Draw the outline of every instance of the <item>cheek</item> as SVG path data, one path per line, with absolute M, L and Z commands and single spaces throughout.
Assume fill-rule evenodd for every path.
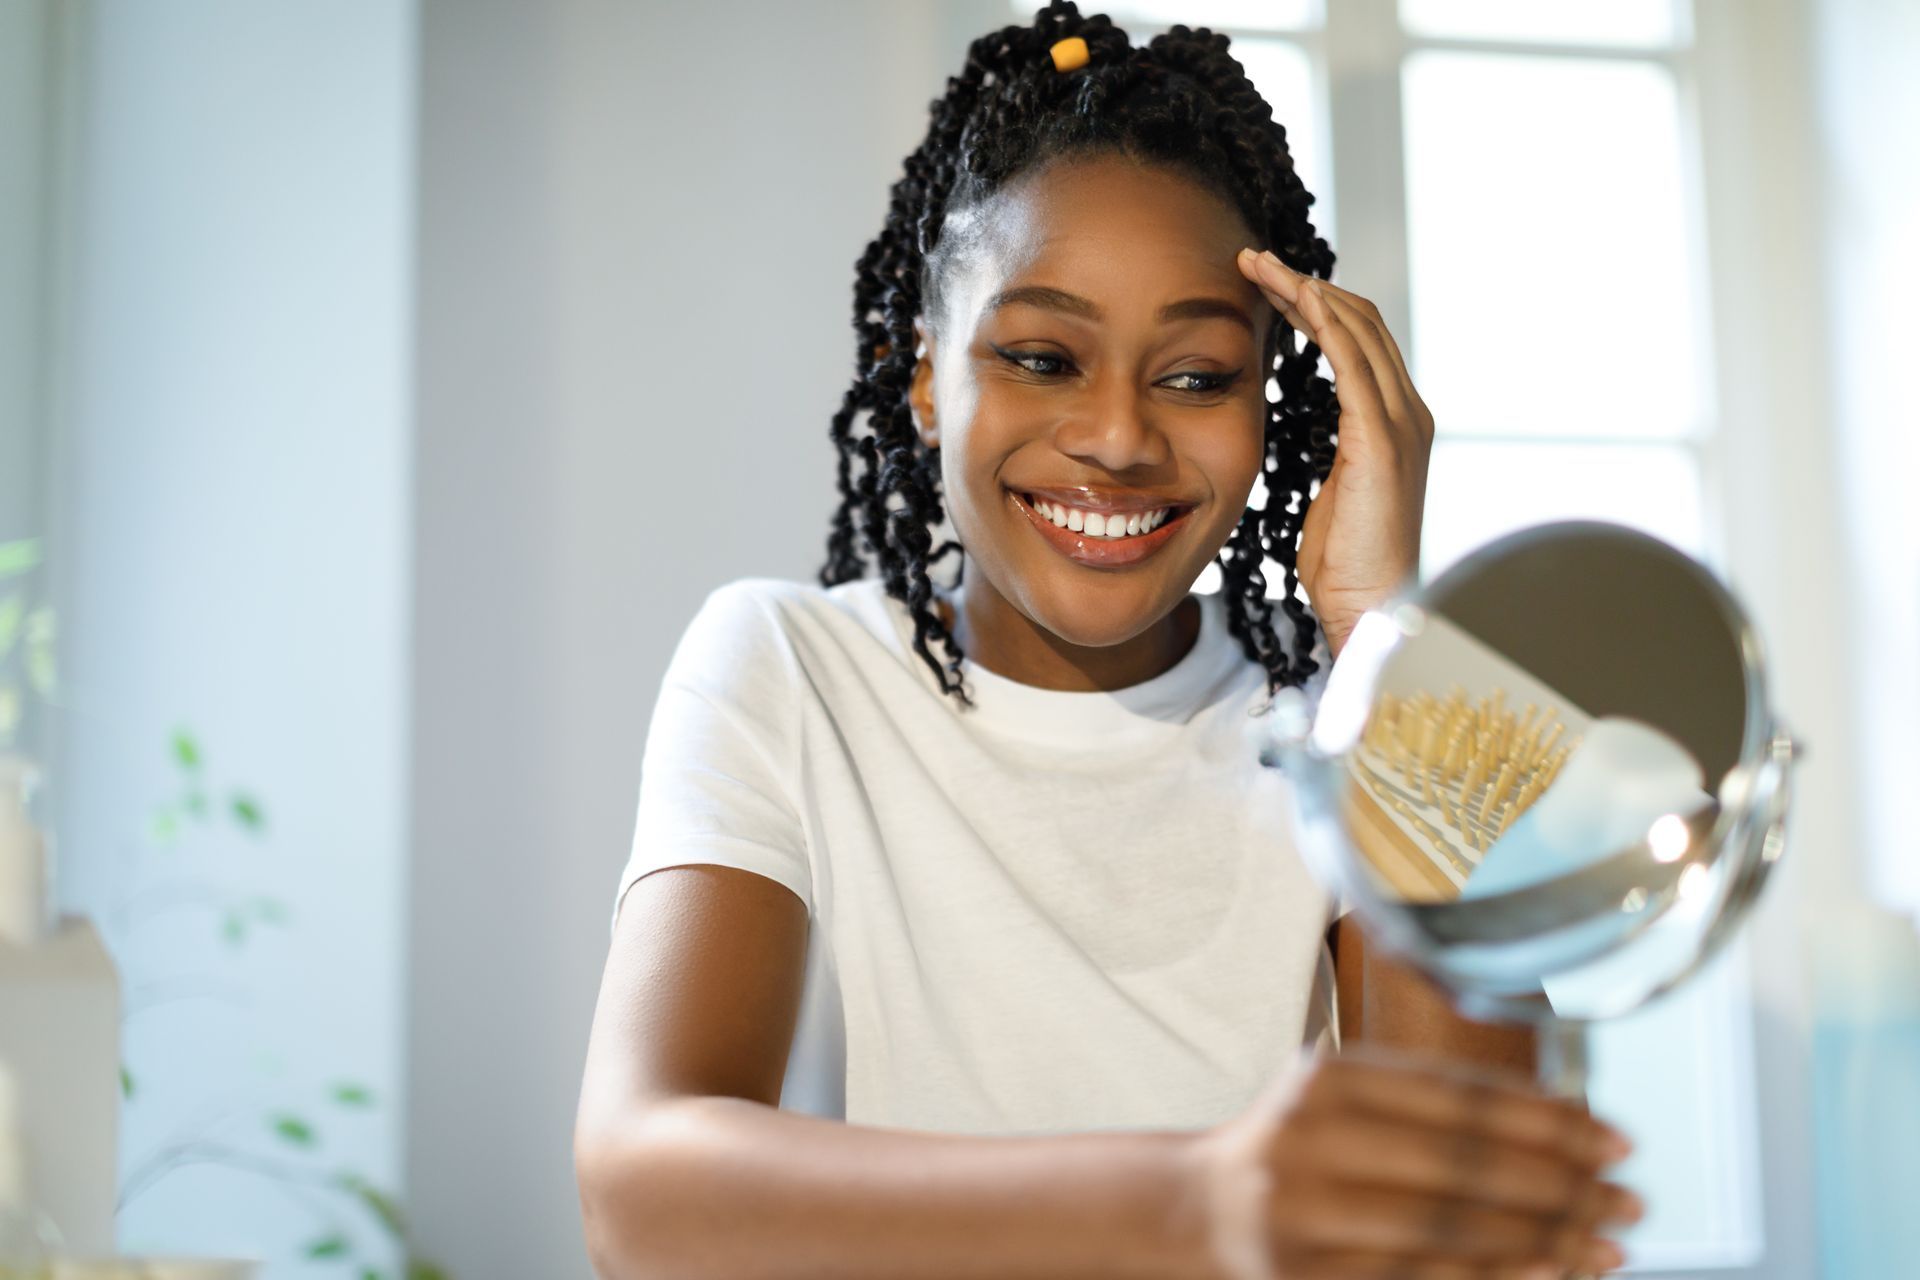
M 1236 510 L 1243 509 L 1263 466 L 1264 454 L 1264 405 L 1258 415 L 1243 421 L 1235 427 L 1200 437 L 1189 446 L 1188 453 L 1194 464 L 1208 475 L 1214 494 L 1221 505 Z
M 942 479 L 950 504 L 969 510 L 989 509 L 1003 500 L 1000 481 L 1007 459 L 1018 451 L 1029 437 L 1021 424 L 1025 420 L 1018 406 L 994 394 L 991 388 L 979 390 L 969 401 L 967 417 L 949 420 L 953 425 L 942 430 Z

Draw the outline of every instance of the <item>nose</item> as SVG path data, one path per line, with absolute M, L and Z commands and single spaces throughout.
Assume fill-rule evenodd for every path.
M 1141 392 L 1126 379 L 1115 377 L 1104 379 L 1074 405 L 1056 429 L 1054 440 L 1059 451 L 1080 461 L 1117 473 L 1156 467 L 1172 460 L 1169 438 L 1156 425 Z

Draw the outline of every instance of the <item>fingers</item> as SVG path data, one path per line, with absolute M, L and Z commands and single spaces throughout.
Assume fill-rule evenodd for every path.
M 1243 254 L 1241 265 L 1283 313 L 1288 309 L 1303 319 L 1312 341 L 1326 354 L 1333 371 L 1340 407 L 1342 449 L 1367 448 L 1390 444 L 1395 413 L 1363 346 L 1316 286 L 1320 283 L 1294 273 L 1268 254 L 1250 258 Z M 1403 420 L 1406 410 L 1403 398 L 1400 410 Z M 1393 370 L 1389 360 L 1384 369 Z
M 1258 262 L 1263 284 L 1292 285 L 1291 300 L 1296 311 L 1305 318 L 1314 343 L 1326 353 L 1341 391 L 1342 410 L 1355 410 L 1385 419 L 1387 415 L 1379 379 L 1356 337 L 1335 314 L 1317 286 L 1320 282 L 1297 276 L 1289 281 L 1284 267 L 1276 265 L 1276 261 L 1262 257 Z M 1357 402 L 1349 403 L 1349 395 L 1355 391 L 1361 392 Z
M 1330 1092 L 1346 1109 L 1366 1112 L 1388 1120 L 1409 1120 L 1437 1128 L 1477 1132 L 1492 1140 L 1537 1149 L 1590 1170 L 1624 1156 L 1628 1148 L 1624 1136 L 1590 1115 L 1575 1101 L 1546 1096 L 1524 1080 L 1491 1072 L 1452 1068 L 1445 1071 L 1410 1071 L 1391 1062 L 1356 1054 L 1341 1056 L 1338 1069 L 1319 1072 L 1313 1086 Z
M 1550 1261 L 1565 1267 L 1610 1268 L 1624 1260 L 1617 1244 L 1595 1237 L 1588 1225 L 1556 1214 L 1525 1213 L 1495 1208 L 1470 1200 L 1410 1193 L 1391 1189 L 1311 1185 L 1297 1189 L 1275 1212 L 1287 1218 L 1285 1236 L 1291 1251 L 1325 1252 L 1365 1249 L 1417 1258 L 1521 1267 Z
M 1257 1167 L 1264 1176 L 1244 1182 L 1249 1194 L 1218 1200 L 1215 1211 L 1231 1236 L 1264 1255 L 1289 1280 L 1340 1276 L 1505 1277 L 1599 1273 L 1623 1265 L 1623 1253 L 1601 1228 L 1638 1219 L 1643 1210 L 1629 1190 L 1600 1178 L 1602 1166 L 1626 1156 L 1629 1144 L 1575 1101 L 1552 1097 L 1519 1073 L 1424 1059 L 1356 1043 L 1341 1055 L 1313 1058 L 1275 1082 L 1243 1119 L 1207 1142 L 1207 1167 L 1216 1187 L 1235 1187 L 1234 1171 Z
M 1263 255 L 1257 255 L 1252 249 L 1244 249 L 1238 262 L 1243 272 L 1255 283 L 1292 329 L 1310 343 L 1315 341 L 1313 326 L 1300 311 L 1295 301 L 1300 275 L 1282 266 L 1277 272 Z
M 1375 305 L 1371 301 L 1329 282 L 1321 281 L 1318 286 L 1322 293 L 1333 298 L 1340 305 L 1348 307 L 1363 320 L 1365 330 L 1376 337 L 1386 357 L 1379 367 L 1385 369 L 1389 363 L 1398 378 L 1410 392 L 1413 386 L 1413 381 L 1401 351 Z
M 1276 1178 L 1268 1197 L 1273 1247 L 1341 1257 L 1351 1250 L 1382 1250 L 1405 1260 L 1449 1261 L 1485 1267 L 1541 1264 L 1602 1270 L 1621 1265 L 1619 1246 L 1598 1236 L 1601 1225 L 1637 1220 L 1643 1209 L 1628 1189 L 1599 1179 L 1599 1167 L 1625 1155 L 1624 1141 L 1570 1100 L 1549 1097 L 1520 1075 L 1453 1064 L 1429 1064 L 1356 1046 L 1354 1051 L 1321 1063 L 1293 1100 L 1293 1122 L 1275 1153 Z M 1356 1261 L 1343 1274 L 1375 1274 Z
M 1256 254 L 1250 249 L 1243 251 L 1238 265 L 1263 291 L 1291 326 L 1301 330 L 1327 355 L 1342 389 L 1342 409 L 1361 409 L 1369 406 L 1349 404 L 1351 389 L 1371 394 L 1387 421 L 1409 427 L 1430 442 L 1435 420 L 1415 389 L 1402 353 L 1372 302 L 1335 285 L 1293 271 L 1270 252 Z
M 1387 1253 L 1350 1251 L 1323 1251 L 1300 1257 L 1286 1273 L 1286 1280 L 1563 1280 L 1565 1269 L 1555 1264 L 1518 1265 L 1473 1263 L 1412 1258 Z
M 1411 384 L 1389 347 L 1391 340 L 1384 326 L 1371 320 L 1358 303 L 1365 301 L 1325 283 L 1316 281 L 1309 285 L 1308 291 L 1320 297 L 1338 321 L 1353 335 L 1374 378 L 1390 417 L 1395 422 L 1418 426 L 1418 416 L 1414 408 L 1417 398 L 1413 393 Z
M 1531 1149 L 1502 1144 L 1483 1131 L 1472 1128 L 1447 1130 L 1364 1116 L 1350 1116 L 1327 1128 L 1328 1141 L 1316 1143 L 1314 1157 L 1327 1175 L 1347 1181 L 1439 1195 L 1457 1194 L 1459 1187 L 1472 1186 L 1476 1198 L 1492 1206 L 1524 1212 L 1570 1213 L 1584 1223 L 1635 1221 L 1643 1210 L 1635 1196 L 1621 1185 L 1595 1182 L 1587 1167 Z

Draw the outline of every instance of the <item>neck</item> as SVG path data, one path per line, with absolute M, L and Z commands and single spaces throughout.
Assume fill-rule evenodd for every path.
M 1145 682 L 1170 670 L 1192 649 L 1200 630 L 1200 602 L 1191 595 L 1132 639 L 1108 646 L 1082 646 L 1069 643 L 1028 618 L 977 575 L 958 592 L 958 607 L 947 597 L 936 598 L 941 617 L 969 660 L 997 676 L 1042 689 L 1078 692 L 1117 690 Z

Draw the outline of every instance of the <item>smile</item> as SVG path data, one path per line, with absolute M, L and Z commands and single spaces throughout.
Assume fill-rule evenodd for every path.
M 1155 553 L 1175 536 L 1192 505 L 1133 506 L 1125 509 L 1074 506 L 1042 495 L 1009 490 L 1015 506 L 1048 544 L 1071 560 L 1093 567 L 1123 567 L 1139 563 Z

